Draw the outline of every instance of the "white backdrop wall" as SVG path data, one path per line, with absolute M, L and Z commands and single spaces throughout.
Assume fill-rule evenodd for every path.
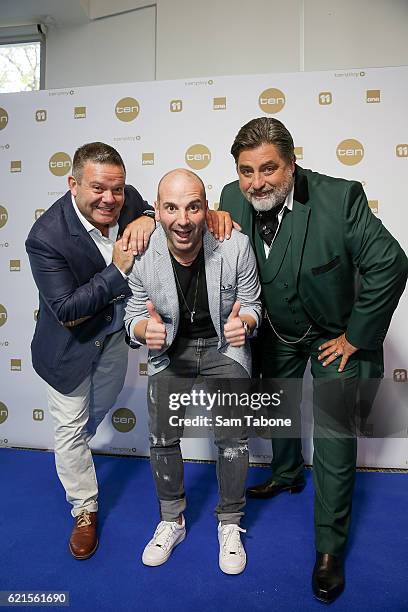
M 0 293 L 0 445 L 42 448 L 53 448 L 52 426 L 46 407 L 44 385 L 31 368 L 29 344 L 34 328 L 37 296 L 24 248 L 24 241 L 35 218 L 65 192 L 72 154 L 79 145 L 94 140 L 103 140 L 115 146 L 123 156 L 128 169 L 128 182 L 133 183 L 149 201 L 153 202 L 158 179 L 169 169 L 185 165 L 192 156 L 201 155 L 197 170 L 206 185 L 210 205 L 216 208 L 223 184 L 235 179 L 235 168 L 228 150 L 239 127 L 251 118 L 264 114 L 278 116 L 293 133 L 299 164 L 324 173 L 362 181 L 372 208 L 407 251 L 408 208 L 405 203 L 405 179 L 408 161 L 408 133 L 406 115 L 406 101 L 408 94 L 408 67 L 216 77 L 97 86 L 0 96 L 0 268 L 2 281 Z M 145 350 L 132 351 L 125 386 L 115 406 L 100 428 L 93 446 L 101 451 L 121 454 L 144 455 L 148 453 L 145 390 Z M 358 464 L 363 466 L 408 467 L 408 440 L 401 438 L 386 440 L 360 440 Z M 406 371 L 408 364 L 407 334 L 408 304 L 405 294 L 394 318 L 386 343 L 386 376 L 392 380 L 395 370 Z M 210 440 L 184 440 L 185 458 L 213 458 L 213 446 Z M 252 444 L 252 461 L 266 462 L 271 456 L 270 442 L 259 440 Z M 306 385 L 303 411 L 310 413 L 310 386 Z M 306 460 L 311 462 L 311 442 L 305 439 Z M 391 396 L 384 400 L 383 411 L 389 410 L 393 400 Z M 399 390 L 408 388 L 408 383 L 395 382 Z M 122 112 L 128 105 L 134 112 Z M 129 96 L 134 101 L 120 102 Z M 352 139 L 358 142 L 341 144 Z

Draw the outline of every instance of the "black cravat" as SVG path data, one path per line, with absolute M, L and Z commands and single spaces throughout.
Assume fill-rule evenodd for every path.
M 256 215 L 256 224 L 257 230 L 262 240 L 266 242 L 269 247 L 270 247 L 275 236 L 278 226 L 278 214 L 282 209 L 285 203 L 285 201 L 271 210 L 262 212 L 258 211 Z

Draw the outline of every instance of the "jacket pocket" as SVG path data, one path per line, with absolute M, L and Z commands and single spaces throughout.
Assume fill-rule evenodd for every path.
M 311 269 L 313 275 L 316 276 L 327 272 L 337 267 L 340 263 L 340 256 L 335 256 L 332 260 L 325 264 L 321 266 L 315 267 Z

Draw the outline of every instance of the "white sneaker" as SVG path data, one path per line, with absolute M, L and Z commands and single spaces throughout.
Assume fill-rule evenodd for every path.
M 219 565 L 221 570 L 227 574 L 239 574 L 245 569 L 246 563 L 246 554 L 240 536 L 240 532 L 246 533 L 246 531 L 235 524 L 222 525 L 219 522 L 218 529 L 218 536 L 220 548 L 219 557 Z
M 162 521 L 158 524 L 153 537 L 146 546 L 143 552 L 142 561 L 145 565 L 152 566 L 159 566 L 167 561 L 174 547 L 185 539 L 186 536 L 185 521 L 183 516 L 182 524 L 175 522 Z

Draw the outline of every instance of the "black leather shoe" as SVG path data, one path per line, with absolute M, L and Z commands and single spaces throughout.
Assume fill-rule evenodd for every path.
M 257 498 L 270 498 L 276 496 L 281 493 L 287 491 L 291 493 L 298 493 L 302 492 L 305 486 L 305 482 L 300 482 L 295 484 L 291 484 L 291 485 L 280 483 L 272 479 L 270 479 L 265 482 L 259 485 L 247 488 L 246 493 L 248 497 Z
M 332 603 L 341 594 L 344 589 L 345 583 L 342 558 L 331 554 L 325 554 L 316 552 L 316 561 L 313 572 L 312 581 L 312 585 L 314 596 L 320 601 L 327 603 Z

